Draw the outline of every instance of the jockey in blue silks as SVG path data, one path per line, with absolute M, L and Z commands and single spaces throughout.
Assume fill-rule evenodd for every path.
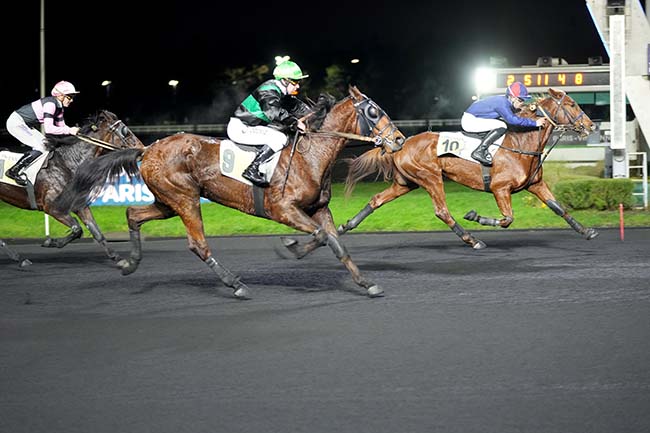
M 488 150 L 489 146 L 506 132 L 508 124 L 525 127 L 538 127 L 546 125 L 546 119 L 542 118 L 535 120 L 518 116 L 516 112 L 520 110 L 526 100 L 530 99 L 527 88 L 520 82 L 513 82 L 506 90 L 505 95 L 498 95 L 475 101 L 464 113 L 461 120 L 462 130 L 469 132 L 489 132 L 483 139 L 480 145 L 472 152 L 471 157 L 487 166 L 492 166 L 492 157 Z

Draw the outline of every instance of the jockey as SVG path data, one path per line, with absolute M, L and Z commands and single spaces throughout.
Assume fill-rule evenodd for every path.
M 285 57 L 276 67 L 273 72 L 274 78 L 264 82 L 251 93 L 238 107 L 227 126 L 227 134 L 231 140 L 243 144 L 261 146 L 252 162 L 243 172 L 242 176 L 256 185 L 263 187 L 268 186 L 263 174 L 259 170 L 259 166 L 283 148 L 287 142 L 287 137 L 283 131 L 287 129 L 296 129 L 305 132 L 305 124 L 298 119 L 297 108 L 304 110 L 305 104 L 293 96 L 298 94 L 300 86 L 299 80 L 306 78 L 299 66 Z
M 492 166 L 492 157 L 488 150 L 489 146 L 506 132 L 508 125 L 515 125 L 525 127 L 538 127 L 546 125 L 546 118 L 540 118 L 535 120 L 518 116 L 514 113 L 520 110 L 526 100 L 530 99 L 527 88 L 520 82 L 513 82 L 507 89 L 505 95 L 498 95 L 475 101 L 464 113 L 461 120 L 462 130 L 469 132 L 482 132 L 489 131 L 477 149 L 472 152 L 471 157 L 487 166 Z
M 6 122 L 7 131 L 22 143 L 33 149 L 27 152 L 10 168 L 6 171 L 5 175 L 24 187 L 27 183 L 21 172 L 33 162 L 45 151 L 44 136 L 37 128 L 43 123 L 45 134 L 64 135 L 76 135 L 80 128 L 67 126 L 63 118 L 64 108 L 68 107 L 73 100 L 74 96 L 79 93 L 71 83 L 66 81 L 59 81 L 51 91 L 51 95 L 27 104 L 12 112 Z

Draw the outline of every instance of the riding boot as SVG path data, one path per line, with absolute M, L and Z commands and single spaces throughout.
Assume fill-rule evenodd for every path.
M 26 168 L 40 156 L 42 152 L 38 150 L 31 150 L 31 151 L 24 153 L 22 157 L 10 168 L 5 172 L 5 175 L 14 181 L 19 185 L 24 186 L 27 184 L 26 176 L 21 172 Z
M 242 176 L 254 184 L 261 187 L 265 187 L 269 185 L 266 181 L 264 175 L 259 170 L 259 166 L 266 161 L 272 157 L 275 151 L 265 144 L 258 152 L 255 157 L 255 158 L 247 168 L 243 171 Z
M 492 166 L 492 156 L 488 150 L 489 146 L 506 132 L 506 128 L 496 128 L 498 129 L 491 130 L 484 138 L 479 146 L 471 153 L 471 157 L 486 166 Z

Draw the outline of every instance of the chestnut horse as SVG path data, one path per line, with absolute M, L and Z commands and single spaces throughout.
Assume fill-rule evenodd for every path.
M 375 150 L 368 151 L 359 157 L 349 161 L 349 169 L 346 181 L 346 194 L 350 193 L 357 182 L 370 174 L 380 172 L 385 180 L 392 179 L 393 183 L 385 190 L 375 195 L 359 213 L 338 228 L 339 235 L 355 228 L 377 208 L 419 187 L 424 188 L 431 196 L 436 216 L 443 221 L 467 244 L 476 249 L 486 248 L 485 242 L 477 239 L 457 223 L 448 210 L 444 190 L 443 175 L 456 182 L 474 189 L 493 193 L 503 218 L 499 219 L 481 217 L 473 210 L 464 215 L 466 219 L 485 225 L 507 228 L 514 220 L 511 198 L 511 194 L 526 190 L 530 191 L 586 239 L 591 239 L 599 234 L 593 229 L 584 227 L 565 211 L 555 198 L 543 178 L 542 164 L 547 154 L 545 148 L 553 131 L 571 129 L 585 136 L 596 127 L 573 99 L 563 92 L 549 89 L 549 96 L 540 100 L 522 115 L 528 117 L 545 116 L 549 121 L 543 129 L 524 132 L 508 132 L 496 154 L 491 168 L 483 167 L 479 163 L 454 156 L 439 156 L 437 150 L 440 133 L 424 132 L 408 138 L 400 152 L 383 155 Z M 300 258 L 320 246 L 312 241 L 293 253 Z
M 78 136 L 58 137 L 54 135 L 47 135 L 48 144 L 58 146 L 48 154 L 48 159 L 39 172 L 34 183 L 34 201 L 37 209 L 34 209 L 28 194 L 27 188 L 0 182 L 0 200 L 23 209 L 43 211 L 71 229 L 70 233 L 62 238 L 47 238 L 42 246 L 61 248 L 72 241 L 81 237 L 83 232 L 79 222 L 68 212 L 62 212 L 53 205 L 54 201 L 71 179 L 78 166 L 87 160 L 97 157 L 108 149 L 120 149 L 131 148 L 144 149 L 144 145 L 114 113 L 103 110 L 90 117 L 80 129 Z M 99 228 L 89 207 L 85 206 L 74 212 L 88 228 L 97 243 L 103 248 L 108 257 L 115 261 L 122 259 L 108 245 L 104 236 Z M 22 267 L 29 265 L 30 261 L 9 248 L 4 241 L 0 240 L 0 249 L 4 249 L 6 253 Z
M 295 146 L 289 146 L 282 150 L 277 167 L 268 188 L 258 189 L 223 175 L 220 157 L 220 139 L 190 134 L 178 134 L 158 140 L 144 151 L 123 151 L 107 155 L 80 169 L 70 189 L 59 199 L 62 208 L 73 209 L 80 205 L 74 201 L 81 194 L 86 196 L 110 174 L 116 174 L 123 169 L 130 173 L 137 173 L 136 159 L 143 157 L 139 173 L 155 197 L 155 203 L 146 206 L 128 207 L 127 214 L 132 249 L 130 258 L 120 263 L 124 275 L 135 272 L 142 257 L 140 227 L 147 221 L 180 216 L 186 228 L 190 249 L 215 272 L 224 284 L 233 289 L 235 298 L 244 299 L 250 298 L 250 291 L 242 280 L 214 258 L 205 238 L 200 203 L 201 196 L 248 214 L 273 220 L 312 235 L 315 242 L 329 245 L 335 255 L 346 267 L 357 284 L 365 289 L 369 297 L 381 296 L 384 292 L 379 286 L 363 277 L 338 237 L 329 206 L 331 195 L 331 172 L 336 158 L 349 138 L 362 139 L 370 132 L 377 135 L 376 144 L 381 144 L 382 151 L 390 153 L 400 149 L 405 138 L 381 109 L 355 87 L 350 87 L 349 96 L 334 105 L 334 99 L 328 95 L 322 95 L 314 110 L 306 119 L 310 131 Z

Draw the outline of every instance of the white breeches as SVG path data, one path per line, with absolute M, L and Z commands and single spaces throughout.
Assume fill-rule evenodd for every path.
M 461 126 L 464 131 L 469 132 L 481 132 L 490 131 L 499 128 L 507 128 L 507 124 L 499 119 L 491 119 L 479 118 L 469 113 L 465 112 L 461 119 Z
M 239 119 L 234 117 L 230 119 L 227 128 L 227 133 L 228 137 L 237 143 L 251 145 L 267 145 L 275 152 L 279 151 L 287 144 L 287 136 L 283 133 L 270 127 L 258 125 L 259 126 L 247 126 Z
M 46 151 L 44 143 L 45 136 L 39 131 L 28 126 L 17 112 L 13 112 L 6 121 L 6 128 L 8 132 L 22 143 L 34 149 L 42 152 Z

